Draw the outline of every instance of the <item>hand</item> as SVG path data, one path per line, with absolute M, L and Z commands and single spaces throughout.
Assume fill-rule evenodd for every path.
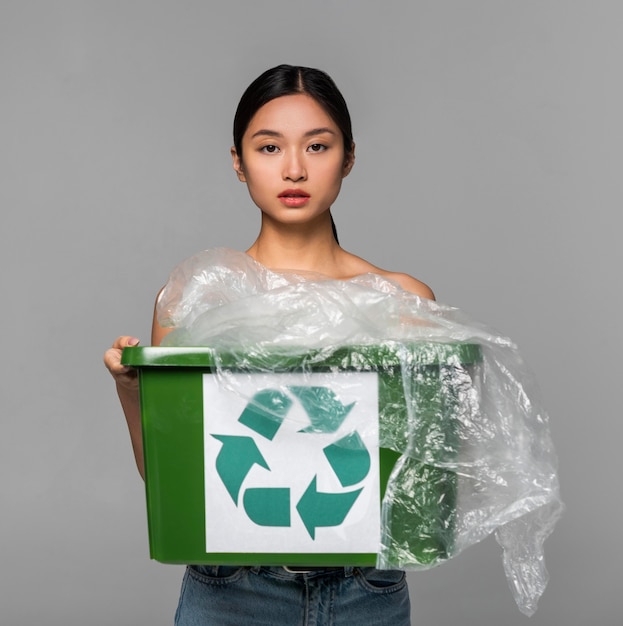
M 120 336 L 114 342 L 111 348 L 106 351 L 104 355 L 104 363 L 107 368 L 115 380 L 118 386 L 132 390 L 138 389 L 138 382 L 137 371 L 133 368 L 121 364 L 121 357 L 123 350 L 126 346 L 135 346 L 139 344 L 139 339 L 129 336 Z

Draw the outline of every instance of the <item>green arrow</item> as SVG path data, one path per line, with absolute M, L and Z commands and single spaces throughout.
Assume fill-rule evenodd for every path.
M 315 476 L 297 504 L 297 510 L 311 538 L 315 540 L 315 529 L 319 527 L 325 527 L 338 526 L 343 522 L 363 488 L 354 491 L 343 493 L 333 493 L 317 492 Z
M 323 449 L 324 453 L 340 482 L 342 486 L 346 487 L 354 485 L 364 479 L 370 470 L 370 456 L 359 434 L 355 431 Z
M 292 386 L 288 389 L 299 399 L 311 421 L 311 426 L 301 430 L 300 432 L 332 433 L 338 429 L 356 402 L 346 406 L 340 401 L 332 390 L 326 387 L 304 386 Z
M 245 511 L 251 520 L 257 524 L 263 526 L 270 526 L 285 527 L 290 526 L 290 488 L 250 488 L 244 491 L 243 499 Z
M 216 460 L 216 468 L 218 473 L 234 502 L 237 506 L 239 492 L 242 484 L 252 466 L 256 463 L 265 468 L 270 469 L 253 439 L 245 436 L 211 435 L 223 443 Z
M 245 408 L 240 416 L 238 421 L 268 439 L 272 440 L 282 423 L 292 403 L 291 399 L 279 390 L 271 389 L 265 389 L 256 393 Z

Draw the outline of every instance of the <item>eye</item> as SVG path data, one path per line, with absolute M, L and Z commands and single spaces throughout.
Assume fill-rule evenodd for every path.
M 260 148 L 260 151 L 266 153 L 273 154 L 277 152 L 278 152 L 279 148 L 277 146 L 270 144 L 271 145 L 266 145 Z
M 322 144 L 316 143 L 311 145 L 310 145 L 308 149 L 311 152 L 321 152 L 325 150 L 326 150 L 326 146 Z

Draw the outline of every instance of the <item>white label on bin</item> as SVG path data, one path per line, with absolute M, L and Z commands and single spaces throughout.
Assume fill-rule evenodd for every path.
M 375 372 L 340 372 L 336 373 L 280 373 L 228 374 L 223 377 L 207 374 L 203 377 L 204 409 L 206 552 L 309 553 L 377 553 L 380 541 L 380 503 L 378 409 L 378 380 Z

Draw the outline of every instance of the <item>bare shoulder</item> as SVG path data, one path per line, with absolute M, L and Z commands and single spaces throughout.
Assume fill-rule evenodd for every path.
M 382 270 L 378 270 L 378 273 L 388 279 L 398 283 L 405 291 L 411 292 L 421 297 L 432 300 L 436 300 L 433 292 L 429 286 L 421 281 L 405 273 L 393 272 Z
M 424 298 L 435 300 L 434 294 L 430 287 L 421 281 L 405 273 L 389 271 L 375 266 L 361 258 L 347 252 L 348 265 L 349 269 L 348 273 L 351 277 L 357 275 L 368 273 L 374 273 L 397 283 L 405 290 Z
M 174 329 L 170 327 L 165 328 L 161 326 L 158 320 L 157 311 L 157 305 L 159 297 L 162 292 L 163 288 L 159 292 L 156 298 L 156 302 L 154 308 L 153 319 L 152 323 L 151 344 L 153 346 L 159 346 L 165 336 L 171 332 Z

